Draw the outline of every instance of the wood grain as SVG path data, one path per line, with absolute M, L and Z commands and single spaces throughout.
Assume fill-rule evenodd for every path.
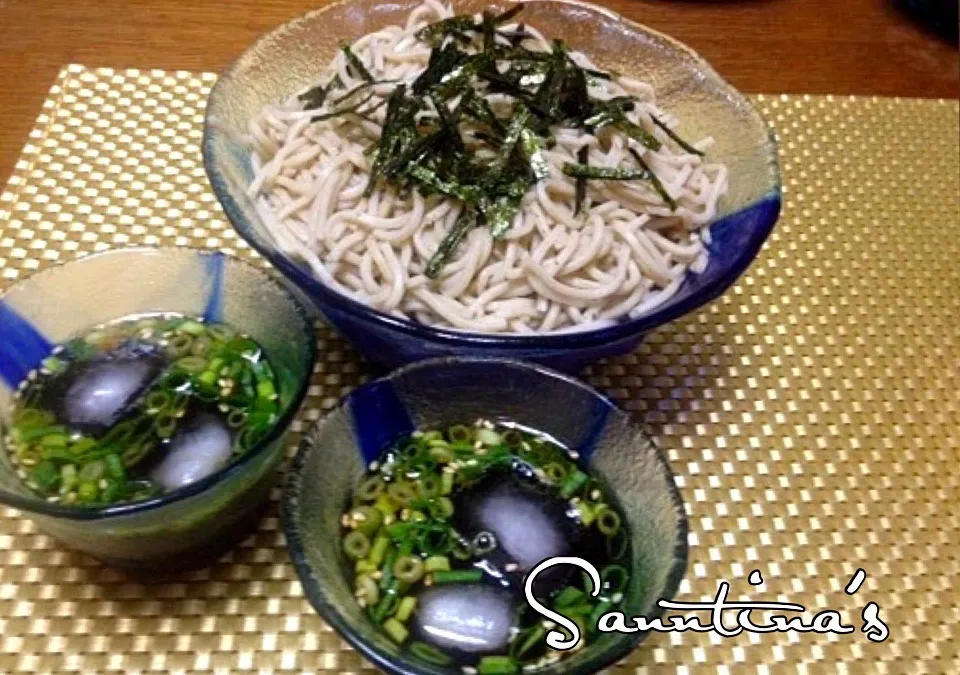
M 887 0 L 598 0 L 601 4 L 679 39 L 703 54 L 733 85 L 747 92 L 819 93 L 958 98 L 959 63 L 956 48 L 917 27 Z M 97 66 L 221 71 L 260 33 L 321 3 L 307 0 L 147 0 L 0 0 L 0 164 L 0 181 L 8 177 L 45 96 L 60 67 L 71 62 Z

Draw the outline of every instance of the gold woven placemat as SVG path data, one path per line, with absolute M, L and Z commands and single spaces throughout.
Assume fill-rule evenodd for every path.
M 756 101 L 779 135 L 785 186 L 785 213 L 767 246 L 742 280 L 713 305 L 655 332 L 635 354 L 594 367 L 585 376 L 642 419 L 668 452 L 690 511 L 691 560 L 678 600 L 711 601 L 721 580 L 731 582 L 730 597 L 800 603 L 813 611 L 834 608 L 859 629 L 861 607 L 874 600 L 891 634 L 878 645 L 862 636 L 777 633 L 723 639 L 714 634 L 678 633 L 651 636 L 616 672 L 644 674 L 785 673 L 960 673 L 960 222 L 960 116 L 957 102 L 757 95 Z M 164 584 L 140 585 L 82 555 L 62 550 L 12 510 L 0 514 L 0 673 L 81 673 L 374 672 L 308 607 L 289 563 L 274 509 L 258 532 L 216 566 Z M 92 70 L 70 65 L 54 86 L 0 202 L 0 288 L 56 261 L 115 246 L 199 244 L 246 256 L 254 255 L 227 223 L 205 179 L 199 148 L 204 102 L 215 75 L 181 72 Z M 313 420 L 366 377 L 366 368 L 344 340 L 323 332 L 320 363 L 299 425 Z M 856 596 L 842 589 L 860 566 L 869 577 Z M 759 568 L 766 583 L 756 588 L 746 582 L 750 570 Z

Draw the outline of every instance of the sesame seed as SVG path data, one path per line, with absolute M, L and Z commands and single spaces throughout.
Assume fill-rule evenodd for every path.
M 544 620 L 546 621 L 541 622 L 541 626 L 546 629 L 549 630 L 557 626 L 556 625 L 553 621 L 548 620 Z
M 624 596 L 622 592 L 617 592 L 611 597 L 611 601 L 614 603 L 618 603 L 622 601 Z
M 469 666 L 462 666 L 462 672 L 466 675 L 474 675 L 478 672 L 476 668 Z
M 600 490 L 594 489 L 596 490 L 591 491 L 590 496 L 591 500 L 595 501 L 599 500 L 602 496 L 602 494 Z
M 509 572 L 513 572 L 519 569 L 519 565 L 516 563 L 507 563 L 504 567 L 505 571 Z
M 579 459 L 580 455 L 577 451 L 573 450 L 572 449 L 569 453 L 569 457 L 574 460 L 575 460 Z
M 380 466 L 378 462 L 374 461 L 369 464 L 369 467 L 368 467 L 370 471 L 376 471 L 378 470 Z

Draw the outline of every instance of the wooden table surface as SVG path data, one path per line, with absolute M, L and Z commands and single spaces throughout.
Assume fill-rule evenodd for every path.
M 597 0 L 620 13 L 680 39 L 701 53 L 732 83 L 745 92 L 782 93 L 820 93 L 957 98 L 960 63 L 956 47 L 918 27 L 886 0 Z M 323 2 L 319 0 L 149 0 L 0 0 L 0 182 L 7 179 L 47 92 L 62 65 L 75 62 L 90 66 L 127 67 L 221 71 L 260 33 Z

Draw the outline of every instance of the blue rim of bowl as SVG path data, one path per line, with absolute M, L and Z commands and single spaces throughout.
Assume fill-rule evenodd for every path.
M 29 513 L 78 521 L 89 521 L 136 514 L 153 510 L 197 495 L 238 472 L 282 436 L 286 432 L 306 397 L 317 356 L 317 350 L 313 320 L 309 311 L 284 284 L 264 270 L 241 258 L 227 255 L 215 250 L 183 246 L 179 247 L 130 247 L 105 250 L 51 266 L 23 280 L 37 279 L 71 265 L 80 264 L 95 258 L 117 255 L 144 254 L 164 255 L 169 252 L 193 253 L 200 256 L 224 255 L 230 262 L 239 263 L 261 277 L 287 297 L 300 320 L 303 334 L 310 337 L 307 341 L 308 362 L 303 379 L 291 398 L 290 403 L 266 436 L 249 452 L 214 474 L 181 488 L 149 500 L 98 508 L 87 508 L 55 504 L 39 499 L 16 494 L 0 489 L 0 503 Z M 0 295 L 0 300 L 16 288 L 18 284 L 14 284 Z
M 385 376 L 368 382 L 342 398 L 337 406 L 322 417 L 304 434 L 288 472 L 281 500 L 281 523 L 290 556 L 308 601 L 318 614 L 354 648 L 377 667 L 399 675 L 449 675 L 455 671 L 431 666 L 425 663 L 410 664 L 406 658 L 386 654 L 358 636 L 352 626 L 326 598 L 323 581 L 315 577 L 308 561 L 297 521 L 304 465 L 310 452 L 323 451 L 311 444 L 310 437 L 314 429 L 323 425 L 335 413 L 349 409 L 349 401 L 360 391 L 398 378 L 409 372 L 424 368 L 455 367 L 464 363 L 483 363 L 517 368 L 530 371 L 580 389 L 608 406 L 610 412 L 624 416 L 630 424 L 642 431 L 649 441 L 662 470 L 679 522 L 679 530 L 674 548 L 674 561 L 664 585 L 664 591 L 658 600 L 674 598 L 687 571 L 689 555 L 688 535 L 689 525 L 683 499 L 666 456 L 657 444 L 628 413 L 624 411 L 607 395 L 573 377 L 538 364 L 509 358 L 474 356 L 442 357 L 420 360 L 397 369 Z M 552 665 L 535 672 L 540 673 L 572 675 L 592 673 L 613 665 L 631 653 L 652 631 L 648 630 L 630 634 L 630 639 L 594 659 L 589 659 L 572 669 L 568 666 L 558 671 Z M 663 608 L 657 602 L 646 616 L 651 621 L 663 614 Z
M 214 137 L 221 134 L 216 123 L 218 92 L 242 68 L 255 59 L 260 46 L 286 31 L 288 27 L 340 6 L 352 4 L 353 0 L 339 0 L 294 18 L 262 35 L 234 62 L 227 68 L 211 90 L 205 114 L 202 147 L 204 167 L 214 191 L 224 211 L 238 233 L 267 260 L 304 290 L 321 298 L 324 302 L 356 319 L 423 340 L 463 348 L 495 347 L 499 349 L 561 349 L 593 347 L 642 334 L 695 310 L 717 298 L 747 270 L 771 232 L 779 217 L 782 203 L 782 186 L 775 134 L 756 108 L 746 97 L 716 72 L 710 64 L 694 50 L 676 39 L 636 22 L 606 8 L 579 0 L 531 0 L 537 3 L 566 5 L 600 13 L 630 28 L 662 40 L 694 60 L 697 69 L 726 87 L 730 98 L 766 130 L 770 149 L 770 166 L 775 184 L 771 191 L 745 206 L 710 223 L 711 230 L 751 211 L 766 211 L 765 222 L 738 253 L 729 270 L 712 284 L 704 287 L 681 301 L 645 316 L 621 321 L 612 326 L 588 331 L 553 334 L 512 334 L 480 333 L 429 326 L 382 312 L 328 287 L 278 249 L 261 238 L 247 220 L 214 161 Z

